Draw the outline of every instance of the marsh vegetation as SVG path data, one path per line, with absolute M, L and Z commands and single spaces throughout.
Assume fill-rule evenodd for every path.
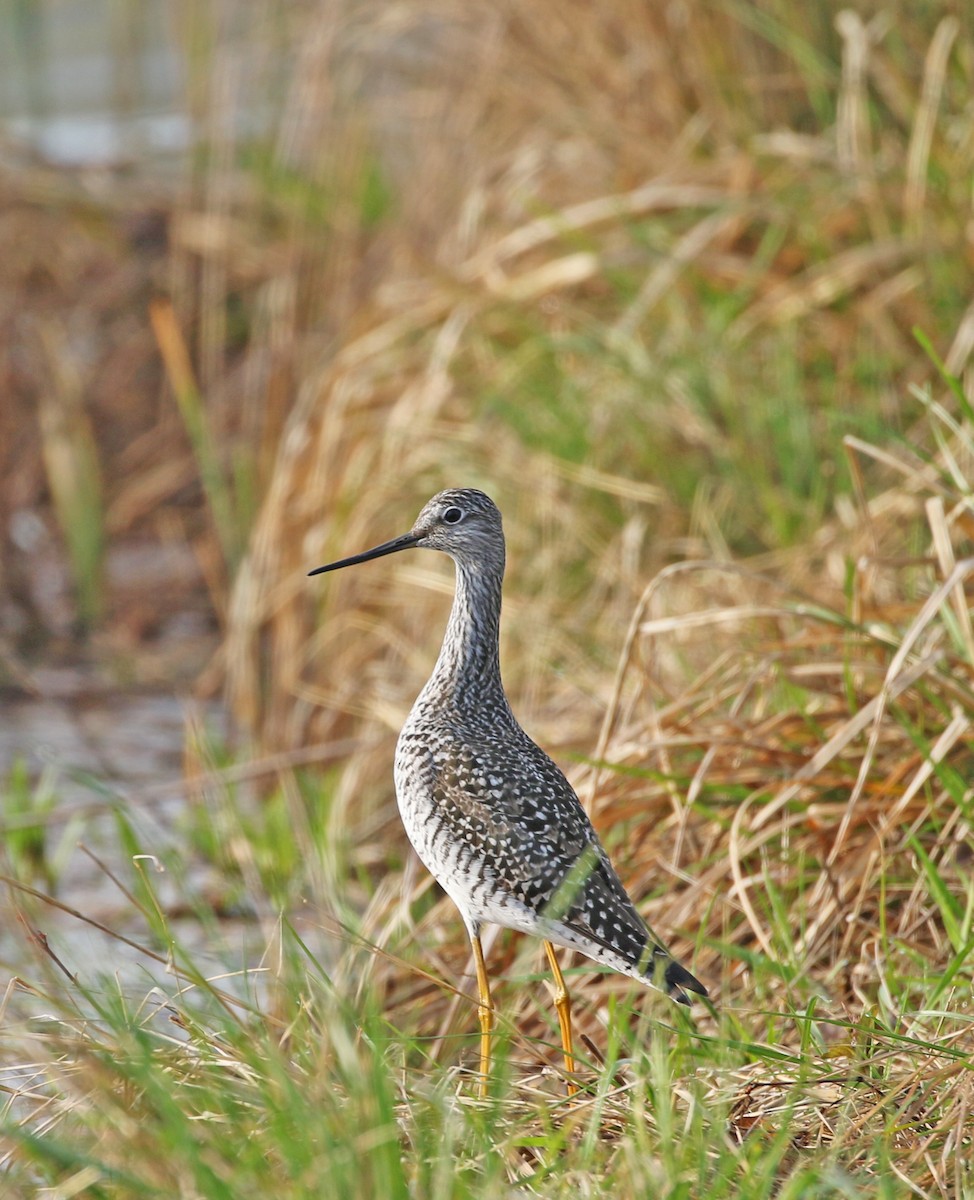
M 11 1195 L 216 1198 L 354 1196 L 960 1197 L 974 1195 L 972 756 L 972 211 L 974 39 L 942 5 L 898 5 L 871 17 L 831 4 L 436 3 L 305 5 L 274 0 L 223 26 L 215 4 L 173 18 L 197 144 L 186 162 L 153 173 L 120 166 L 67 172 L 23 157 L 2 167 L 0 349 L 2 699 L 8 715 L 107 712 L 88 749 L 149 696 L 181 696 L 187 717 L 145 777 L 129 769 L 170 714 L 138 727 L 117 770 L 13 744 L 3 789 L 2 1191 Z M 429 494 L 451 484 L 483 487 L 504 511 L 509 550 L 502 653 L 506 686 L 523 725 L 569 772 L 640 909 L 715 996 L 716 1012 L 688 1014 L 576 959 L 567 968 L 584 1046 L 580 1096 L 566 1100 L 541 948 L 504 933 L 489 946 L 501 1035 L 489 1099 L 476 1098 L 476 995 L 461 921 L 410 856 L 395 809 L 390 766 L 396 733 L 435 656 L 452 586 L 448 565 L 419 555 L 309 586 L 306 570 L 401 533 Z

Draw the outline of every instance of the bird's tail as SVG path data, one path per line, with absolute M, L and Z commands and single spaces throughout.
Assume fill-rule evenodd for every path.
M 654 945 L 652 949 L 652 957 L 648 974 L 656 986 L 677 1002 L 687 1006 L 691 1005 L 693 999 L 686 993 L 691 992 L 704 997 L 708 997 L 708 990 L 696 977 L 678 962 L 661 946 Z

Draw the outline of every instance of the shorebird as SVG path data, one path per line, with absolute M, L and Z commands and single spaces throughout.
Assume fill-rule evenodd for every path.
M 421 861 L 458 907 L 471 942 L 478 988 L 480 1095 L 486 1095 L 494 1010 L 480 936 L 486 922 L 541 937 L 555 984 L 555 1002 L 569 1093 L 576 1092 L 570 997 L 553 947 L 569 948 L 690 1005 L 690 991 L 706 997 L 707 989 L 667 952 L 642 919 L 611 864 L 593 826 L 563 772 L 517 723 L 503 688 L 499 662 L 499 629 L 506 548 L 500 511 L 487 495 L 475 489 L 452 489 L 437 494 L 423 508 L 409 532 L 366 551 L 315 569 L 312 576 L 413 548 L 437 549 L 449 555 L 456 565 L 456 589 L 446 633 L 433 672 L 415 702 L 398 739 L 394 771 L 397 800 L 406 832 Z

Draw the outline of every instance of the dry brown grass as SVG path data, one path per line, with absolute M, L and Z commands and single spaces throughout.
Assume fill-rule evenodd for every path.
M 658 576 L 635 610 L 593 766 L 574 774 L 628 884 L 650 919 L 712 988 L 720 1019 L 697 1016 L 696 1031 L 719 1040 L 731 1026 L 752 1052 L 700 1070 L 708 1088 L 688 1101 L 726 1110 L 730 1138 L 791 1142 L 780 1169 L 795 1172 L 826 1146 L 851 1173 L 877 1171 L 876 1142 L 884 1143 L 892 1171 L 933 1195 L 960 1195 L 965 1184 L 956 1156 L 972 1135 L 970 926 L 972 658 L 964 620 L 974 559 L 955 563 L 947 547 L 966 543 L 967 487 L 951 493 L 945 463 L 970 460 L 969 427 L 928 467 L 900 463 L 908 487 L 873 499 L 869 518 L 819 541 L 838 562 L 858 563 L 844 609 L 830 613 L 776 580 L 717 564 L 682 565 Z M 473 1003 L 463 940 L 449 901 L 443 898 L 410 934 L 421 948 L 422 970 L 379 957 L 375 978 L 384 979 L 392 1023 L 434 1043 L 433 1058 L 448 1054 L 447 1032 L 470 1027 Z M 553 1068 L 557 1041 L 543 985 L 525 986 L 525 972 L 542 970 L 540 957 L 504 936 L 491 950 L 492 971 L 520 982 L 497 990 L 519 1070 L 514 1120 L 534 1129 L 539 1055 Z M 588 975 L 583 961 L 573 982 L 579 1031 L 596 1065 L 617 1033 L 621 1010 L 607 1003 L 612 994 L 633 997 L 631 985 Z M 362 924 L 364 936 L 380 945 L 429 886 L 418 878 L 405 906 L 398 878 L 386 878 Z M 906 558 L 902 541 L 926 512 L 938 554 Z M 610 1139 L 616 1104 L 631 1117 L 635 1084 L 624 1072 L 600 1119 Z M 628 1008 L 629 1036 L 638 1044 L 648 1033 Z M 445 984 L 462 972 L 467 981 L 462 1003 Z M 592 1112 L 583 1101 L 568 1120 L 583 1129 Z M 920 476 L 938 472 L 934 501 Z

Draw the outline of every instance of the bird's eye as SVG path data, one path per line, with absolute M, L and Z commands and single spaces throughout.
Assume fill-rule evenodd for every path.
M 443 518 L 444 523 L 452 525 L 460 522 L 464 515 L 463 511 L 458 507 L 454 506 L 447 509 L 443 514 Z

